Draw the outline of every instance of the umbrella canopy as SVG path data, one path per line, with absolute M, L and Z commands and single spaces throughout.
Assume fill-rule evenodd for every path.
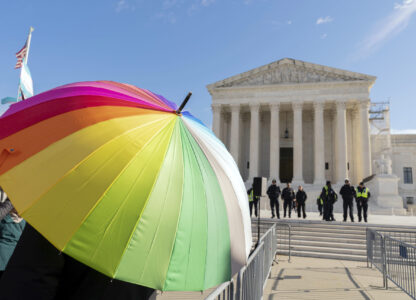
M 12 105 L 0 119 L 0 183 L 21 215 L 58 249 L 85 264 L 110 277 L 162 290 L 204 290 L 228 280 L 246 263 L 252 241 L 247 195 L 238 168 L 226 148 L 203 124 L 188 113 L 176 113 L 176 105 L 161 96 L 130 85 L 104 81 L 75 83 L 56 88 Z

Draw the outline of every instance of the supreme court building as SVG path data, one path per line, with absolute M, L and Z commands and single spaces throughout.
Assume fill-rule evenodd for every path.
M 243 179 L 250 183 L 253 177 L 260 176 L 276 179 L 281 182 L 291 181 L 295 183 L 323 185 L 326 179 L 336 182 L 343 182 L 345 178 L 350 178 L 355 183 L 370 175 L 371 171 L 369 118 L 368 113 L 370 101 L 369 92 L 377 77 L 342 70 L 286 58 L 272 63 L 209 85 L 208 89 L 212 97 L 213 123 L 213 131 L 222 140 L 237 162 Z
M 402 198 L 416 197 L 416 186 L 413 182 L 405 187 L 407 195 L 398 196 L 398 190 L 403 191 L 403 177 L 400 173 L 401 168 L 412 171 L 416 161 L 409 162 L 395 154 L 395 149 L 406 147 L 410 155 L 416 151 L 416 138 L 401 138 L 390 136 L 390 127 L 381 130 L 388 133 L 388 143 L 380 143 L 371 136 L 369 113 L 370 105 L 370 90 L 377 77 L 287 58 L 269 64 L 214 83 L 207 86 L 212 97 L 213 131 L 231 153 L 237 163 L 247 187 L 252 183 L 253 177 L 266 177 L 270 181 L 274 178 L 280 183 L 289 182 L 306 185 L 309 191 L 313 190 L 318 193 L 327 179 L 340 186 L 347 177 L 354 185 L 371 175 L 378 175 L 373 183 L 380 200 L 377 204 L 385 208 L 395 207 L 403 211 Z M 399 146 L 395 145 L 397 139 L 402 141 Z M 395 176 L 391 170 L 399 173 Z

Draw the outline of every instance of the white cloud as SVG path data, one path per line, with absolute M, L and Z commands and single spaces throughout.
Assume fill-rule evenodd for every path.
M 416 12 L 416 0 L 403 0 L 403 3 L 395 3 L 393 10 L 388 16 L 379 22 L 375 28 L 364 40 L 361 44 L 360 51 L 360 55 L 363 56 L 367 55 L 371 53 L 381 46 L 384 42 L 398 34 L 402 31 L 407 27 L 409 22 L 412 17 Z
M 317 19 L 316 24 L 318 25 L 332 22 L 333 20 L 333 18 L 329 16 L 327 16 L 324 18 L 321 17 Z
M 206 7 L 209 6 L 215 2 L 215 0 L 201 0 L 201 5 Z
M 327 37 L 327 33 L 323 33 L 325 34 L 322 34 L 320 38 L 323 39 L 325 39 Z
M 125 0 L 119 0 L 117 3 L 116 8 L 116 12 L 120 12 L 129 8 L 129 3 Z
M 391 134 L 416 134 L 416 129 L 391 129 Z

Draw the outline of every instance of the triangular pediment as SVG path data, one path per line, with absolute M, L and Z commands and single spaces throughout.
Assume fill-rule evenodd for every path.
M 374 82 L 376 77 L 359 73 L 352 72 L 320 65 L 305 62 L 288 58 L 285 58 L 267 65 L 239 74 L 217 82 L 208 86 L 209 89 L 227 87 L 237 87 L 267 85 L 292 84 L 317 83 L 323 82 L 364 81 Z

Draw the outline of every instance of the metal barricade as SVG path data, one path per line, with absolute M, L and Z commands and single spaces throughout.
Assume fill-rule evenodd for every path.
M 264 249 L 264 242 L 261 242 L 249 258 L 247 266 L 242 268 L 239 273 L 237 279 L 237 291 L 235 299 L 242 300 L 261 300 L 263 293 L 264 259 L 265 252 Z
M 232 280 L 222 284 L 215 289 L 206 299 L 214 300 L 215 299 L 229 299 L 234 300 L 247 299 L 252 300 L 261 299 L 266 282 L 271 270 L 272 264 L 275 258 L 277 252 L 277 248 L 276 237 L 277 239 L 276 225 L 272 225 L 260 238 L 259 243 L 256 248 L 251 254 L 248 260 L 247 265 L 240 270 L 237 276 L 236 281 Z
M 290 263 L 291 255 L 291 228 L 290 224 L 277 222 L 279 223 L 276 223 L 276 229 L 277 253 L 279 254 L 288 255 L 288 260 Z
M 416 271 L 416 247 L 412 245 L 386 235 L 384 235 L 385 249 L 385 254 L 386 276 L 389 279 L 399 287 L 413 299 L 416 299 L 416 281 L 415 277 Z M 386 280 L 386 288 L 387 286 L 387 278 Z
M 381 230 L 367 229 L 366 235 L 367 241 L 367 265 L 375 266 L 383 275 L 383 285 L 387 290 L 388 286 L 388 279 L 393 282 L 413 299 L 416 299 L 416 231 Z
M 266 283 L 266 281 L 271 271 L 272 266 L 276 253 L 276 245 L 277 245 L 275 237 L 276 237 L 275 232 L 276 225 L 273 225 L 260 239 L 260 243 L 264 243 L 264 255 L 263 282 L 263 287 Z M 275 247 L 272 246 L 275 245 Z
M 233 300 L 234 298 L 234 281 L 232 280 L 222 284 L 207 297 L 206 300 Z

